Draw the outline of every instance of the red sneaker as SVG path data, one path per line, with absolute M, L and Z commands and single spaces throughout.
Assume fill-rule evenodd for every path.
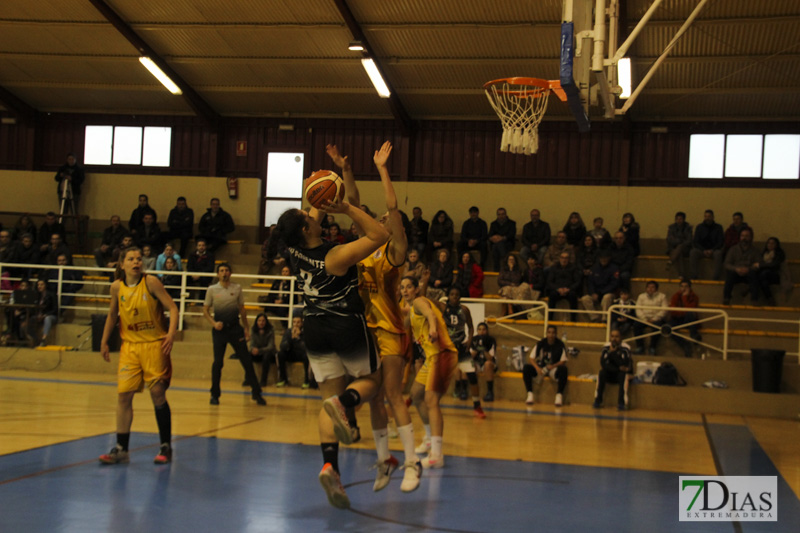
M 482 408 L 482 407 L 479 406 L 474 408 L 474 414 L 476 418 L 481 419 L 485 419 L 486 415 Z

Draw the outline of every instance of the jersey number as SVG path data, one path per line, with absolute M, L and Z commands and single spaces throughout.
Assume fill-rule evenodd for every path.
M 306 295 L 311 296 L 318 296 L 319 292 L 317 288 L 312 287 L 311 282 L 313 277 L 313 273 L 300 269 L 300 276 L 303 281 L 303 290 Z

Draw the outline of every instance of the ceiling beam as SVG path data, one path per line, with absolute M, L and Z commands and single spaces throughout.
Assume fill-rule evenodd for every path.
M 0 103 L 14 116 L 26 122 L 29 122 L 35 119 L 37 115 L 37 110 L 33 107 L 5 88 L 0 85 Z
M 392 113 L 398 123 L 403 134 L 407 136 L 413 132 L 414 127 L 413 122 L 398 96 L 396 91 L 392 86 L 382 66 L 380 61 L 376 56 L 372 47 L 365 35 L 360 25 L 354 16 L 348 5 L 346 0 L 333 0 L 344 21 L 351 33 L 354 40 L 361 41 L 367 55 L 372 58 L 376 67 L 391 93 L 388 99 L 389 106 Z
M 107 19 L 118 32 L 136 48 L 140 55 L 149 57 L 182 91 L 182 95 L 192 109 L 202 118 L 211 125 L 215 125 L 219 119 L 219 114 L 180 76 L 172 69 L 162 57 L 158 54 L 103 0 L 89 0 L 92 5 Z

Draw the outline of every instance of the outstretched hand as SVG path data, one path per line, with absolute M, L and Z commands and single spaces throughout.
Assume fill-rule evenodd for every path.
M 378 151 L 377 149 L 374 153 L 373 160 L 377 167 L 385 167 L 392 149 L 392 144 L 387 140 Z
M 337 213 L 346 214 L 351 206 L 348 202 L 344 201 L 332 201 L 328 200 L 325 204 L 319 206 L 317 209 L 325 213 Z
M 333 161 L 339 168 L 344 169 L 345 167 L 349 167 L 349 163 L 347 160 L 347 156 L 343 156 L 340 154 L 336 145 L 328 144 L 326 147 L 326 151 Z

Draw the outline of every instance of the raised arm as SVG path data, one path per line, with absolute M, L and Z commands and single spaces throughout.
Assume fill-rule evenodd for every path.
M 347 157 L 341 155 L 336 145 L 327 144 L 326 151 L 333 161 L 341 170 L 344 183 L 347 202 L 355 206 L 360 206 L 360 194 L 357 187 L 350 163 Z
M 325 212 L 345 214 L 350 217 L 365 237 L 358 240 L 331 248 L 325 258 L 326 270 L 328 274 L 340 276 L 345 274 L 349 268 L 367 257 L 389 240 L 389 232 L 377 221 L 357 207 L 345 202 L 338 204 L 330 204 L 320 210 Z
M 388 212 L 388 225 L 392 236 L 389 248 L 389 259 L 391 264 L 400 266 L 405 260 L 408 247 L 407 238 L 398 207 L 397 197 L 386 166 L 392 147 L 391 143 L 387 140 L 380 149 L 375 151 L 373 159 L 379 172 L 384 192 L 385 199 Z

